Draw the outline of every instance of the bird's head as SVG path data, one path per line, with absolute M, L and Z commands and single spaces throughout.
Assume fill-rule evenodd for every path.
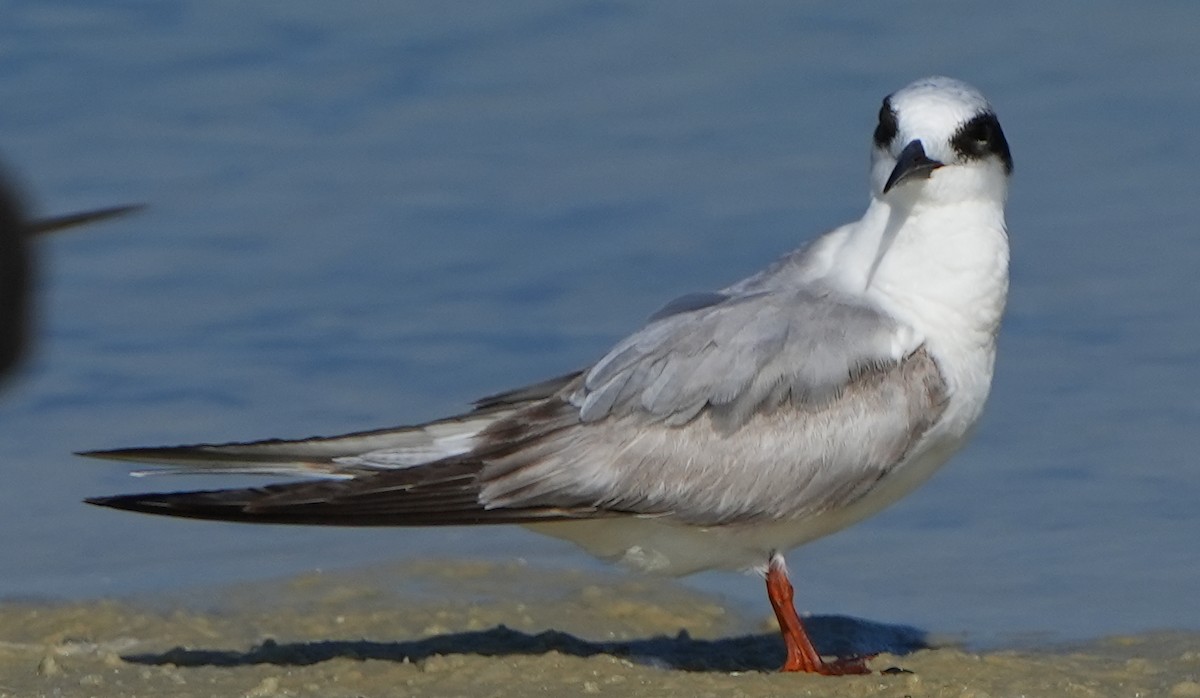
M 871 175 L 873 196 L 885 199 L 950 203 L 973 199 L 1004 201 L 1013 164 L 1008 144 L 992 107 L 978 90 L 960 81 L 944 77 L 929 77 L 917 81 L 886 97 L 880 110 L 878 124 L 874 132 Z

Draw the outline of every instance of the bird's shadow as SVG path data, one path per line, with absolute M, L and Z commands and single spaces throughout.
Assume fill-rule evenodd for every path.
M 446 633 L 415 640 L 388 642 L 361 640 L 333 640 L 281 643 L 269 639 L 247 650 L 203 649 L 176 647 L 161 653 L 126 655 L 121 658 L 134 664 L 191 667 L 215 666 L 230 667 L 266 664 L 282 666 L 304 666 L 338 658 L 417 662 L 436 655 L 475 655 L 491 657 L 556 653 L 579 657 L 607 655 L 657 667 L 700 672 L 775 671 L 784 657 L 783 643 L 777 634 L 769 633 L 711 640 L 693 638 L 684 630 L 677 635 L 618 641 L 590 641 L 553 629 L 532 635 L 500 625 L 489 630 Z M 902 655 L 930 647 L 926 632 L 908 626 L 883 624 L 844 616 L 812 616 L 804 622 L 822 654 L 841 656 L 867 656 L 882 653 Z

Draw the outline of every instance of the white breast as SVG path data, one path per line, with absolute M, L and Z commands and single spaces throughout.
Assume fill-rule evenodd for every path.
M 862 221 L 826 237 L 821 253 L 831 262 L 820 269 L 837 271 L 844 289 L 856 290 L 913 328 L 937 363 L 949 388 L 948 406 L 940 419 L 878 485 L 852 504 L 803 519 L 712 528 L 689 527 L 654 518 L 620 518 L 536 525 L 537 532 L 572 540 L 597 556 L 647 571 L 678 575 L 711 568 L 746 568 L 760 565 L 774 551 L 784 551 L 847 527 L 882 510 L 923 483 L 966 442 L 980 416 L 989 391 L 995 355 L 995 340 L 1007 292 L 1008 247 L 1001 208 L 977 202 L 908 212 L 900 226 L 887 227 L 890 212 L 877 200 Z

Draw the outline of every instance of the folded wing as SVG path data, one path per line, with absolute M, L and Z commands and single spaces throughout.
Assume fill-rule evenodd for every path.
M 946 388 L 936 364 L 910 329 L 873 308 L 848 301 L 827 290 L 807 288 L 762 291 L 735 296 L 712 296 L 659 317 L 618 345 L 590 370 L 480 400 L 473 412 L 423 425 L 319 439 L 95 452 L 86 455 L 169 462 L 188 470 L 319 475 L 326 480 L 233 490 L 137 495 L 89 500 L 96 504 L 153 513 L 227 520 L 340 525 L 418 525 L 524 522 L 620 515 L 667 517 L 690 524 L 709 525 L 809 516 L 861 497 L 904 458 L 945 408 Z

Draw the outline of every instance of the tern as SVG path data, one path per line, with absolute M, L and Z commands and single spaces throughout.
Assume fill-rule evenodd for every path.
M 885 97 L 873 135 L 869 204 L 863 218 L 825 233 L 757 274 L 716 292 L 689 295 L 672 302 L 585 370 L 478 400 L 469 412 L 417 425 L 308 439 L 93 451 L 81 455 L 164 464 L 151 472 L 257 474 L 304 478 L 260 487 L 138 494 L 87 499 L 91 504 L 151 514 L 252 523 L 378 526 L 517 524 L 574 542 L 604 559 L 647 571 L 679 575 L 715 568 L 756 569 L 762 573 L 787 651 L 783 670 L 831 674 L 868 672 L 864 658 L 822 659 L 795 610 L 783 553 L 869 517 L 916 488 L 966 442 L 981 415 L 990 388 L 998 333 L 1007 295 L 1009 254 L 1004 210 L 1013 160 L 994 110 L 978 90 L 956 79 L 930 76 Z

